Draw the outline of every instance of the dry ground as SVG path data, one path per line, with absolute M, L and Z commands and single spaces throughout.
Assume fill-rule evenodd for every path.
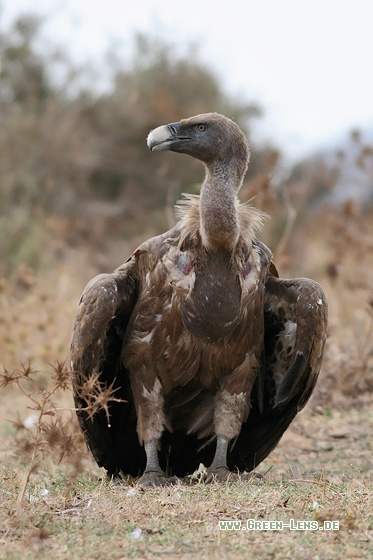
M 330 411 L 326 414 L 301 413 L 278 447 L 257 470 L 263 474 L 267 471 L 264 481 L 204 485 L 184 483 L 171 488 L 141 491 L 132 479 L 117 485 L 107 482 L 100 471 L 85 457 L 83 470 L 76 476 L 64 462 L 57 466 L 47 456 L 32 475 L 20 508 L 17 499 L 29 465 L 4 452 L 1 465 L 0 554 L 1 559 L 56 559 L 78 558 L 107 560 L 127 558 L 197 558 L 202 554 L 207 558 L 277 559 L 286 558 L 300 559 L 371 558 L 373 549 L 373 461 L 371 436 L 373 425 L 373 412 L 366 410 L 345 412 Z M 285 528 L 281 531 L 219 530 L 219 520 L 241 521 L 243 527 L 248 519 L 261 520 L 279 520 L 286 524 L 292 520 L 318 521 L 322 527 L 324 520 L 339 521 L 339 530 L 292 530 Z M 80 439 L 78 445 L 83 452 L 83 445 Z

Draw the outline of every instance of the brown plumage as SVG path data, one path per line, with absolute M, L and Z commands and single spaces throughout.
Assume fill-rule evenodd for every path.
M 206 173 L 200 196 L 187 196 L 178 206 L 179 223 L 169 231 L 142 244 L 124 264 L 111 274 L 100 274 L 87 285 L 78 306 L 71 346 L 71 361 L 78 418 L 87 442 L 98 464 L 114 476 L 120 472 L 142 477 L 139 483 L 155 485 L 166 484 L 195 470 L 201 461 L 208 466 L 206 481 L 215 477 L 223 481 L 235 471 L 250 471 L 268 455 L 311 394 L 319 372 L 326 335 L 327 305 L 321 286 L 308 279 L 280 280 L 271 259 L 271 251 L 254 236 L 265 217 L 259 210 L 238 202 L 237 197 L 248 164 L 249 152 L 245 136 L 234 122 L 220 114 L 208 113 L 157 128 L 149 134 L 148 145 L 152 151 L 170 150 L 191 155 L 205 163 Z M 100 410 L 93 417 L 87 410 L 87 400 L 81 386 L 94 375 L 104 388 L 112 385 L 117 401 L 109 402 L 109 411 Z

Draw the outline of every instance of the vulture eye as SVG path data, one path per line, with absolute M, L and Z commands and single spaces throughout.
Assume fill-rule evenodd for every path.
M 198 124 L 197 126 L 198 130 L 202 132 L 206 130 L 207 128 L 207 126 L 206 125 L 201 123 L 202 124 Z

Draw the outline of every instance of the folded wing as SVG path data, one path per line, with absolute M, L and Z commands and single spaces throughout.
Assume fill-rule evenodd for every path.
M 318 377 L 327 333 L 327 302 L 320 284 L 308 279 L 297 279 L 285 280 L 270 276 L 266 284 L 265 299 L 265 343 L 262 370 L 257 381 L 257 391 L 249 417 L 243 427 L 235 445 L 230 454 L 230 468 L 252 470 L 272 451 L 295 416 L 304 406 L 311 395 Z
M 136 417 L 129 382 L 129 376 L 121 362 L 121 351 L 129 320 L 138 296 L 138 284 L 129 264 L 112 274 L 102 274 L 92 279 L 84 290 L 77 309 L 71 344 L 71 367 L 73 374 L 73 382 L 74 396 L 78 419 L 87 444 L 91 450 L 99 466 L 104 466 L 110 475 L 117 475 L 121 467 L 126 472 L 136 475 L 145 461 L 144 452 L 138 441 L 136 430 Z

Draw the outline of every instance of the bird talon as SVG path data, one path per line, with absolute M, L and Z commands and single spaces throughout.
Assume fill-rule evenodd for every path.
M 222 467 L 216 468 L 218 469 L 207 470 L 207 472 L 204 480 L 205 484 L 208 484 L 215 481 L 218 482 L 246 482 L 251 480 L 256 479 L 264 480 L 264 476 L 254 471 L 252 472 L 246 472 L 242 473 L 230 471 L 228 468 Z
M 205 483 L 208 484 L 215 481 L 218 482 L 233 482 L 238 480 L 239 474 L 232 472 L 226 467 L 217 467 L 219 468 L 208 469 L 206 474 Z
M 176 476 L 168 476 L 164 473 L 150 472 L 145 472 L 138 481 L 138 485 L 142 488 L 147 488 L 152 487 L 154 488 L 164 486 L 169 486 L 178 484 L 179 480 Z
M 257 472 L 253 471 L 250 472 L 245 472 L 240 475 L 240 479 L 243 481 L 250 481 L 254 479 L 265 481 L 265 477 L 261 474 Z

